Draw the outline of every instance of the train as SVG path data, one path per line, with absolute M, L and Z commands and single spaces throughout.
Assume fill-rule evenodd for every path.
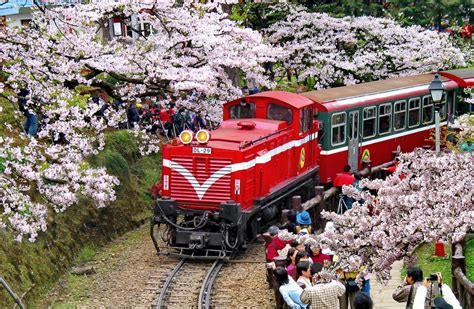
M 392 151 L 407 152 L 429 143 L 430 133 L 434 127 L 435 108 L 428 89 L 434 74 L 421 74 L 334 88 L 298 93 L 279 91 L 266 91 L 236 99 L 223 105 L 223 120 L 216 130 L 183 131 L 178 137 L 162 147 L 162 195 L 156 201 L 150 227 L 151 238 L 158 253 L 165 247 L 170 254 L 191 258 L 224 258 L 239 249 L 245 249 L 247 242 L 255 238 L 267 224 L 277 221 L 283 209 L 289 209 L 291 196 L 300 195 L 305 199 L 310 198 L 315 185 L 331 186 L 336 175 L 348 164 L 353 172 L 363 169 L 362 162 L 370 160 L 374 166 L 392 161 Z M 459 115 L 471 111 L 471 106 L 463 101 L 464 89 L 474 86 L 474 68 L 438 72 L 445 90 L 439 110 L 442 125 L 446 125 Z M 159 246 L 158 237 L 165 242 L 166 246 Z

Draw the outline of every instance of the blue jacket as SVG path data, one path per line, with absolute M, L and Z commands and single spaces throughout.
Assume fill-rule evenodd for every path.
M 302 303 L 300 299 L 300 295 L 302 294 L 303 290 L 290 276 L 289 279 L 289 283 L 284 285 L 280 286 L 279 290 L 282 296 L 286 303 L 290 308 L 295 309 L 306 308 L 306 304 Z

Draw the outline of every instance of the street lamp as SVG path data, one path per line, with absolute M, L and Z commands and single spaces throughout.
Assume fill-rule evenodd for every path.
M 434 78 L 429 87 L 430 94 L 434 104 L 435 112 L 435 144 L 436 154 L 439 155 L 440 149 L 440 118 L 439 111 L 441 107 L 441 103 L 444 92 L 444 87 L 440 77 L 438 74 L 435 74 Z

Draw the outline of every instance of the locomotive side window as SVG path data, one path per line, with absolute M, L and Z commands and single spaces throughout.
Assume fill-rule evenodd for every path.
M 331 122 L 332 140 L 332 144 L 333 146 L 337 145 L 344 144 L 346 139 L 346 112 L 341 112 L 343 113 L 339 113 L 332 115 Z
M 285 121 L 290 124 L 292 123 L 293 119 L 293 113 L 290 108 L 285 107 L 277 104 L 271 103 L 268 105 L 267 114 L 267 119 L 276 120 L 280 120 Z
M 394 130 L 397 131 L 405 129 L 406 121 L 406 101 L 397 101 L 399 102 L 395 102 L 394 109 Z
M 434 107 L 433 102 L 431 96 L 425 96 L 423 97 L 422 108 L 422 114 L 423 124 L 428 124 L 432 122 L 434 118 Z
M 385 134 L 390 133 L 391 129 L 391 107 L 392 107 L 390 103 L 386 103 L 388 104 L 383 104 L 379 106 L 379 134 L 381 135 Z
M 420 101 L 419 97 L 414 99 L 410 99 L 409 102 L 409 114 L 408 127 L 415 127 L 419 125 L 420 121 Z
M 305 132 L 306 132 L 312 128 L 312 111 L 310 107 L 307 107 L 300 111 L 299 124 L 299 133 L 301 134 Z
M 363 137 L 365 138 L 369 138 L 375 136 L 376 132 L 376 107 L 368 107 L 363 109 Z
M 252 118 L 255 118 L 255 103 L 248 103 L 244 101 L 243 100 L 241 104 L 234 105 L 230 107 L 230 119 Z

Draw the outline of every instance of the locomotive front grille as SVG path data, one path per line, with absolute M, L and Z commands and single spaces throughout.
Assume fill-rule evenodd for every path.
M 172 157 L 170 184 L 171 198 L 179 202 L 205 202 L 214 204 L 223 202 L 230 199 L 231 177 L 231 160 L 227 159 L 209 158 Z M 212 178 L 217 180 L 208 188 L 204 184 Z M 197 184 L 193 182 L 195 178 Z

